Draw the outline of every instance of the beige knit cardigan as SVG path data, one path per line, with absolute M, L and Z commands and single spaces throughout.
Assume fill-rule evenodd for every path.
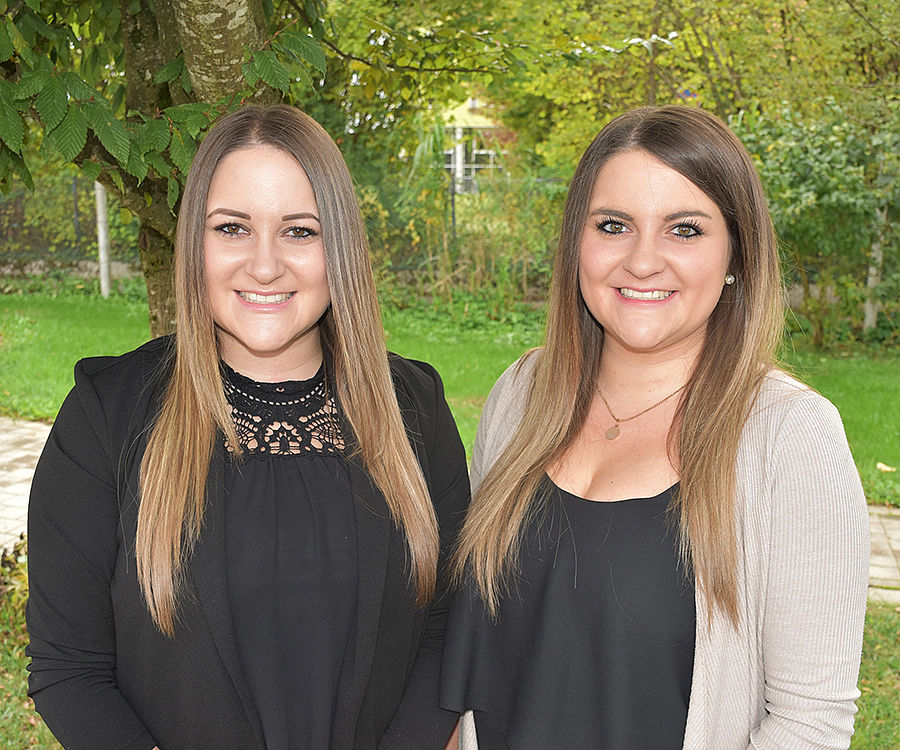
M 865 498 L 837 410 L 829 401 L 781 371 L 775 371 L 766 378 L 741 436 L 737 458 L 737 512 L 740 626 L 737 630 L 718 613 L 707 630 L 707 603 L 698 595 L 695 657 L 684 745 L 685 750 L 803 750 L 848 748 L 853 730 L 868 580 L 869 524 Z M 502 450 L 521 418 L 535 356 L 509 367 L 490 392 L 478 429 L 471 469 L 473 492 Z M 460 748 L 477 748 L 471 711 L 462 718 Z M 652 706 L 647 707 L 647 718 L 652 721 Z

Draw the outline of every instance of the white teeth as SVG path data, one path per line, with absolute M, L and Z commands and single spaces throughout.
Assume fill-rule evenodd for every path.
M 238 291 L 239 296 L 246 301 L 253 303 L 266 304 L 277 304 L 285 301 L 291 298 L 294 293 L 284 293 L 265 295 L 249 292 Z
M 648 300 L 662 300 L 667 298 L 675 292 L 662 290 L 656 290 L 643 292 L 628 288 L 620 288 L 619 291 L 623 296 L 629 299 Z

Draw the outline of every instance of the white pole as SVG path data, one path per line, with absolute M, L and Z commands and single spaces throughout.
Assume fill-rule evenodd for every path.
M 463 127 L 455 127 L 455 139 L 456 141 L 454 163 L 454 175 L 456 190 L 457 193 L 465 192 L 465 144 L 463 140 Z
M 96 181 L 94 182 L 99 262 L 101 296 L 108 299 L 110 292 L 110 274 L 109 243 L 106 191 L 102 184 Z

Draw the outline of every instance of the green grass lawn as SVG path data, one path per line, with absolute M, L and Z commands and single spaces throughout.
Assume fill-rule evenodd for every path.
M 146 309 L 142 301 L 113 296 L 107 300 L 88 295 L 0 294 L 0 413 L 36 419 L 52 419 L 72 382 L 72 366 L 82 356 L 122 353 L 142 343 L 148 336 Z M 480 412 L 489 389 L 500 373 L 525 350 L 540 343 L 543 327 L 539 314 L 516 315 L 512 322 L 483 321 L 455 310 L 428 309 L 424 310 L 386 310 L 384 317 L 389 347 L 402 355 L 428 361 L 436 367 L 444 379 L 446 394 L 467 450 L 471 449 Z M 834 402 L 841 411 L 853 453 L 870 501 L 900 506 L 900 472 L 887 473 L 877 470 L 876 463 L 900 468 L 900 353 L 854 352 L 843 355 L 828 355 L 800 350 L 790 352 L 785 359 L 796 374 Z
M 900 469 L 900 355 L 896 354 L 848 352 L 841 355 L 829 356 L 816 352 L 799 351 L 792 354 L 788 360 L 796 375 L 814 387 L 833 402 L 840 411 L 854 458 L 870 501 L 900 506 L 900 472 L 882 472 L 877 467 L 878 463 Z
M 149 338 L 149 328 L 146 304 L 114 296 L 104 300 L 100 296 L 76 295 L 53 296 L 40 294 L 0 294 L 0 413 L 34 419 L 52 419 L 73 382 L 73 368 L 78 359 L 87 356 L 125 353 Z

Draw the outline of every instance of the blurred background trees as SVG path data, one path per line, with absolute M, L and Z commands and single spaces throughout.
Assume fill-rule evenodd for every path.
M 113 255 L 139 261 L 147 282 L 152 329 L 158 333 L 171 327 L 170 271 L 174 218 L 185 169 L 211 121 L 242 102 L 288 100 L 309 112 L 336 137 L 355 177 L 385 295 L 399 304 L 458 301 L 473 314 L 506 317 L 544 297 L 567 180 L 581 152 L 604 123 L 626 108 L 646 103 L 675 103 L 708 109 L 728 120 L 753 154 L 765 182 L 778 229 L 795 313 L 790 326 L 822 348 L 856 340 L 900 343 L 900 238 L 898 232 L 900 100 L 900 9 L 897 4 L 847 0 L 720 1 L 712 0 L 531 3 L 524 0 L 423 0 L 413 3 L 364 0 L 235 0 L 215 5 L 195 0 L 0 0 L 0 185 L 0 262 L 20 266 L 36 257 L 64 260 L 93 253 L 89 186 L 99 178 L 118 202 L 111 210 Z M 452 114 L 468 102 L 472 114 L 474 126 Z

